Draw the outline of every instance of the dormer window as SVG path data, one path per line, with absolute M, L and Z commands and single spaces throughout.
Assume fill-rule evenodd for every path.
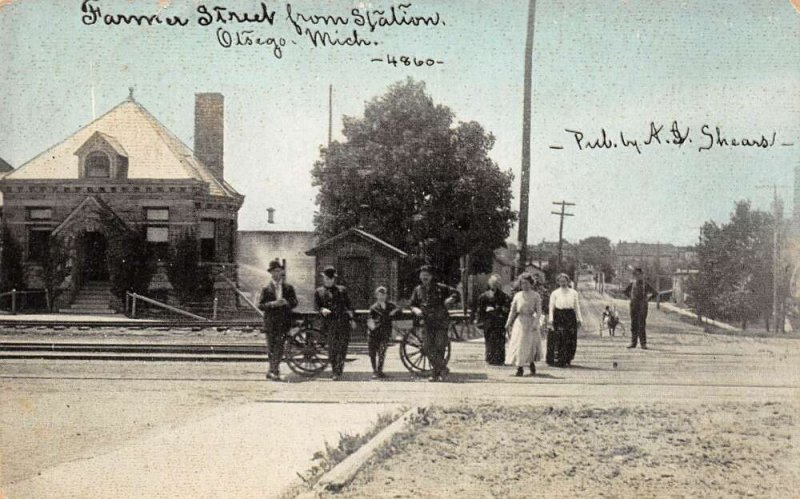
M 86 178 L 110 178 L 111 170 L 111 161 L 109 157 L 105 152 L 99 151 L 95 151 L 87 155 L 85 162 Z
M 126 179 L 128 170 L 128 157 L 127 153 L 120 143 L 113 137 L 97 131 L 74 153 L 78 155 L 80 178 L 97 180 L 108 179 Z

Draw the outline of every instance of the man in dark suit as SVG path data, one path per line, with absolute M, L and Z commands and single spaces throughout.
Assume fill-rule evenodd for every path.
M 624 293 L 630 300 L 631 334 L 631 343 L 627 348 L 636 348 L 638 339 L 642 349 L 647 349 L 646 328 L 646 321 L 648 313 L 648 301 L 657 294 L 656 290 L 644 280 L 644 271 L 640 268 L 635 268 L 633 272 L 634 279 L 626 288 Z
M 447 307 L 460 301 L 460 294 L 455 288 L 433 281 L 433 267 L 424 264 L 419 270 L 419 276 L 421 284 L 414 288 L 409 304 L 413 313 L 424 321 L 424 349 L 431 363 L 433 372 L 428 381 L 443 381 L 446 367 L 445 359 L 448 337 L 449 315 Z
M 346 359 L 350 336 L 350 331 L 355 327 L 354 312 L 345 287 L 336 284 L 337 272 L 333 266 L 326 266 L 322 272 L 323 286 L 316 289 L 315 296 L 315 307 L 322 318 L 322 331 L 327 339 L 329 350 L 329 355 L 332 368 L 332 380 L 338 381 L 343 374 L 344 363 Z
M 268 380 L 281 381 L 279 367 L 283 357 L 285 340 L 285 336 L 290 330 L 292 326 L 292 310 L 298 305 L 294 288 L 285 282 L 285 274 L 284 269 L 279 260 L 275 259 L 269 263 L 268 271 L 271 276 L 271 281 L 261 292 L 258 308 L 264 312 L 263 321 L 263 326 L 266 337 L 269 365 L 269 370 L 266 376 Z

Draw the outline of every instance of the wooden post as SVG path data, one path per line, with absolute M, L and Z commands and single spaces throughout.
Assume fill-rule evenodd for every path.
M 657 309 L 660 309 L 660 274 L 656 274 L 656 289 L 657 293 L 656 298 Z
M 125 300 L 125 314 L 127 317 L 129 310 L 129 306 L 130 296 L 129 292 L 126 291 Z
M 132 302 L 131 309 L 131 317 L 134 318 L 136 317 L 136 300 L 137 296 L 134 292 L 131 297 Z
M 17 304 L 16 297 L 17 291 L 16 289 L 12 289 L 11 294 L 11 311 L 12 315 L 16 315 L 17 311 Z
M 213 309 L 212 316 L 213 320 L 217 320 L 218 308 L 218 301 L 219 301 L 217 296 L 215 296 L 213 300 Z

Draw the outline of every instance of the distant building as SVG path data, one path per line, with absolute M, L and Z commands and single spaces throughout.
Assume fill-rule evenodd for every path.
M 529 245 L 527 254 L 528 262 L 539 268 L 546 268 L 550 259 L 558 257 L 558 252 L 559 244 L 557 240 L 552 242 L 544 240 L 535 245 Z M 578 246 L 564 240 L 562 246 L 562 258 L 565 260 L 570 259 L 577 260 L 579 256 Z
M 146 109 L 133 99 L 132 91 L 130 97 L 100 117 L 0 179 L 3 207 L 2 220 L 23 248 L 25 285 L 29 289 L 44 288 L 43 264 L 55 235 L 62 239 L 69 254 L 69 275 L 62 284 L 57 308 L 68 307 L 85 288 L 92 288 L 92 302 L 103 308 L 109 307 L 108 227 L 103 220 L 112 219 L 128 230 L 143 230 L 159 264 L 150 288 L 170 289 L 164 270 L 164 261 L 168 250 L 182 234 L 195 234 L 202 263 L 213 270 L 216 291 L 224 306 L 235 305 L 235 294 L 226 280 L 235 281 L 237 217 L 244 198 L 225 181 L 223 159 L 224 126 L 223 95 L 215 93 L 196 94 L 194 150 L 189 148 Z
M 638 267 L 643 268 L 647 274 L 653 275 L 657 273 L 664 276 L 669 276 L 679 268 L 691 268 L 693 263 L 696 259 L 696 250 L 692 247 L 682 247 L 671 244 L 626 242 L 621 241 L 612 247 L 613 263 L 618 279 L 623 282 L 632 278 L 631 269 Z
M 12 166 L 2 158 L 0 158 L 0 179 L 1 179 L 13 170 Z M 2 220 L 3 202 L 3 198 L 2 191 L 0 191 L 0 220 Z

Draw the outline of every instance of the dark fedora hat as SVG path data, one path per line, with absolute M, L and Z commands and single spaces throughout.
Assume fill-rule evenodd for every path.
M 282 265 L 280 260 L 276 258 L 269 263 L 267 271 L 270 272 L 277 269 L 283 269 L 283 265 Z
M 320 274 L 329 278 L 334 278 L 338 276 L 338 274 L 334 266 L 330 265 L 324 267 L 322 273 Z

